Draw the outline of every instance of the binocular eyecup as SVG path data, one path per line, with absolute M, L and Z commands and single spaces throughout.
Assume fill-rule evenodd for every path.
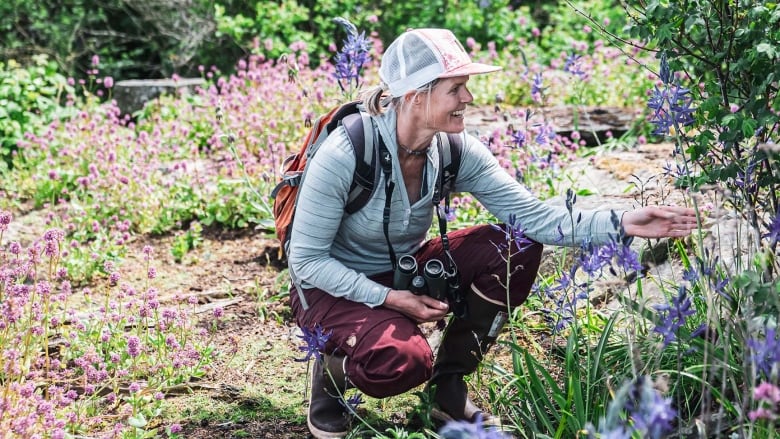
M 398 259 L 396 268 L 394 272 L 394 277 L 393 284 L 395 289 L 404 290 L 409 290 L 416 294 L 420 295 L 424 294 L 441 301 L 447 300 L 451 295 L 449 294 L 453 286 L 459 287 L 459 283 L 456 276 L 452 277 L 446 272 L 445 267 L 441 260 L 437 259 L 430 259 L 423 266 L 422 275 L 418 274 L 419 268 L 416 259 L 410 255 L 402 255 Z

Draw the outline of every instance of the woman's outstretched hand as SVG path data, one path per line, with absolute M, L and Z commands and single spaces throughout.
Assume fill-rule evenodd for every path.
M 690 208 L 671 206 L 648 206 L 632 211 L 626 212 L 622 218 L 622 225 L 627 235 L 644 238 L 682 237 L 687 236 L 698 227 L 695 209 Z
M 384 304 L 385 307 L 401 312 L 419 323 L 428 322 L 434 322 L 440 320 L 445 317 L 449 310 L 447 303 L 432 298 L 426 295 L 416 295 L 409 291 L 405 290 L 390 290 L 387 295 Z

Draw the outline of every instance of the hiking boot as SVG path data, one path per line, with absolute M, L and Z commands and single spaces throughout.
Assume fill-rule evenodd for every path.
M 349 387 L 345 369 L 346 358 L 325 355 L 323 359 L 315 361 L 311 377 L 310 391 L 311 395 L 307 418 L 307 423 L 310 433 L 317 439 L 339 439 L 344 437 L 349 430 L 349 415 L 343 400 L 344 391 Z
M 490 301 L 473 291 L 466 296 L 468 315 L 464 318 L 452 317 L 444 333 L 442 341 L 438 350 L 433 370 L 433 375 L 426 387 L 434 392 L 433 400 L 436 406 L 432 411 L 431 417 L 439 421 L 445 422 L 453 420 L 460 421 L 476 422 L 480 417 L 484 425 L 500 426 L 500 419 L 482 410 L 470 399 L 464 377 L 474 372 L 484 356 L 495 341 L 507 320 L 507 306 Z

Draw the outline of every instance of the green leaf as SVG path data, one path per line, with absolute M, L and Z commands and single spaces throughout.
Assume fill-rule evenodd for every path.
M 741 129 L 744 136 L 747 137 L 752 137 L 754 134 L 758 124 L 757 120 L 751 119 L 744 119 L 742 123 Z
M 133 427 L 138 428 L 144 428 L 148 423 L 148 422 L 144 416 L 140 413 L 136 414 L 138 415 L 129 418 L 128 420 L 128 424 Z
M 761 43 L 756 46 L 756 50 L 758 53 L 762 53 L 766 55 L 766 56 L 770 58 L 774 58 L 777 54 L 777 52 L 774 46 L 769 44 L 770 43 Z

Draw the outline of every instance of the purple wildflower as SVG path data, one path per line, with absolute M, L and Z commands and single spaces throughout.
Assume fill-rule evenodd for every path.
M 482 415 L 478 414 L 476 421 L 472 423 L 465 421 L 449 421 L 439 430 L 438 434 L 443 439 L 507 439 L 511 437 L 493 427 L 485 428 L 482 423 Z
M 566 196 L 565 205 L 569 213 L 572 214 L 574 204 L 576 204 L 576 194 L 570 187 L 566 192 Z
M 354 82 L 356 86 L 359 86 L 359 80 L 363 68 L 370 60 L 370 56 L 369 51 L 372 44 L 365 34 L 365 32 L 358 34 L 357 29 L 354 25 L 347 20 L 340 17 L 336 17 L 335 21 L 344 27 L 348 35 L 343 47 L 341 51 L 336 55 L 335 70 L 335 76 L 343 90 L 344 88 L 342 81 L 349 83 Z
M 557 230 L 558 236 L 555 240 L 556 243 L 562 242 L 565 236 L 564 235 L 561 224 L 560 223 L 557 227 Z
M 545 292 L 546 298 L 552 302 L 552 308 L 543 306 L 541 310 L 545 321 L 551 328 L 552 334 L 558 334 L 570 324 L 574 321 L 576 313 L 578 301 L 587 299 L 590 289 L 589 283 L 584 282 L 578 283 L 574 280 L 577 267 L 576 265 L 571 267 L 569 273 L 563 273 L 558 280 L 558 284 L 548 288 Z
M 672 73 L 666 57 L 666 53 L 662 53 L 661 56 L 660 69 L 659 76 L 664 84 L 669 84 L 672 79 Z
M 637 252 L 630 248 L 630 243 L 621 242 L 614 240 L 608 244 L 604 248 L 608 254 L 615 258 L 617 263 L 618 267 L 627 272 L 640 271 L 644 268 L 640 262 Z
M 690 90 L 671 82 L 673 76 L 670 70 L 664 54 L 661 58 L 661 70 L 663 85 L 662 90 L 655 86 L 647 105 L 653 112 L 650 120 L 656 127 L 652 134 L 661 135 L 669 135 L 673 130 L 678 131 L 681 126 L 691 125 L 694 121 L 692 115 L 697 109 L 691 107 L 692 101 L 690 94 Z
M 514 144 L 515 144 L 516 148 L 520 149 L 524 147 L 526 142 L 526 134 L 524 131 L 520 130 L 514 130 L 511 134 L 511 139 Z
M 654 307 L 659 313 L 660 321 L 653 331 L 663 335 L 664 347 L 666 347 L 677 339 L 679 329 L 685 326 L 687 321 L 687 317 L 695 314 L 695 309 L 692 309 L 692 303 L 687 293 L 687 288 L 681 285 L 678 289 L 678 295 L 673 298 L 671 304 L 666 304 L 658 305 Z
M 654 388 L 650 379 L 645 376 L 637 379 L 631 387 L 625 407 L 629 415 L 633 428 L 637 431 L 644 433 L 642 437 L 654 439 L 659 439 L 672 429 L 672 423 L 676 416 L 676 412 L 671 406 L 671 399 L 662 397 Z
M 362 394 L 356 392 L 355 394 L 346 400 L 347 401 L 340 400 L 346 407 L 349 411 L 353 413 L 357 411 L 357 409 L 360 405 L 364 403 L 362 398 Z
M 444 209 L 446 221 L 451 222 L 456 220 L 457 218 L 456 211 L 456 207 L 445 206 L 445 209 Z
M 606 417 L 599 420 L 598 435 L 592 425 L 587 425 L 586 429 L 590 435 L 604 439 L 629 439 L 633 437 L 639 437 L 651 439 L 661 439 L 673 429 L 673 422 L 677 415 L 675 410 L 671 406 L 671 399 L 663 397 L 654 387 L 649 377 L 640 376 L 623 384 L 615 394 L 615 398 L 610 403 L 608 407 Z
M 320 325 L 316 324 L 312 331 L 308 328 L 302 328 L 303 335 L 297 336 L 305 341 L 305 345 L 299 347 L 299 350 L 306 352 L 305 358 L 295 359 L 295 361 L 307 361 L 313 356 L 320 359 L 327 343 L 332 333 L 332 330 L 325 333 Z
M 12 217 L 10 213 L 4 211 L 0 211 L 0 232 L 4 232 L 8 227 L 11 221 L 12 221 Z
M 585 76 L 585 72 L 582 69 L 579 62 L 581 57 L 580 55 L 572 53 L 566 57 L 563 68 L 564 72 L 577 76 L 581 78 Z
M 763 340 L 756 338 L 749 339 L 748 344 L 751 354 L 751 360 L 756 367 L 759 373 L 763 374 L 767 378 L 771 377 L 773 373 L 777 373 L 780 368 L 780 337 L 775 328 L 767 327 L 764 332 Z
M 770 239 L 771 245 L 775 245 L 780 239 L 780 209 L 775 215 L 771 222 L 768 226 L 768 233 L 764 234 L 762 237 Z
M 780 388 L 773 384 L 768 382 L 763 382 L 754 389 L 754 398 L 756 399 L 765 400 L 774 404 L 780 404 Z
M 555 131 L 552 126 L 548 124 L 544 124 L 539 128 L 539 132 L 535 138 L 536 143 L 540 145 L 547 145 L 554 139 L 556 135 Z
M 137 357 L 140 353 L 140 339 L 136 336 L 132 335 L 127 338 L 127 348 L 128 354 L 132 357 Z
M 695 268 L 691 267 L 683 270 L 683 280 L 687 281 L 691 283 L 695 283 L 699 278 L 699 274 Z
M 505 235 L 505 241 L 501 243 L 493 243 L 499 251 L 503 251 L 509 248 L 508 247 L 509 243 L 515 242 L 514 243 L 518 252 L 522 252 L 526 248 L 532 244 L 532 241 L 525 236 L 525 230 L 517 220 L 516 214 L 510 214 L 508 221 L 503 228 L 497 225 L 490 226 L 495 230 L 504 231 Z
M 533 99 L 537 102 L 541 102 L 541 97 L 544 91 L 543 79 L 541 71 L 534 75 L 534 78 L 531 87 L 531 94 Z

